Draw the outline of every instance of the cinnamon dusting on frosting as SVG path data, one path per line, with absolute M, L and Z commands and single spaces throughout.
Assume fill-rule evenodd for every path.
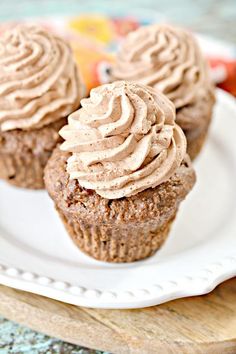
M 213 85 L 209 77 L 208 68 L 206 61 L 203 56 L 197 42 L 191 33 L 180 28 L 170 26 L 170 25 L 161 24 L 142 27 L 131 33 L 125 39 L 117 56 L 116 62 L 112 70 L 112 75 L 114 80 L 128 80 L 151 86 L 167 95 L 170 100 L 174 103 L 177 109 L 193 103 L 200 99 L 204 99 L 209 93 L 213 95 Z
M 0 39 L 0 130 L 4 131 L 16 129 L 24 129 L 39 128 L 66 116 L 74 110 L 78 108 L 80 100 L 83 95 L 83 85 L 69 46 L 64 40 L 37 26 L 26 25 L 22 24 L 10 29 L 3 34 Z
M 104 198 L 113 199 L 134 195 L 148 188 L 153 188 L 169 179 L 180 165 L 186 154 L 186 139 L 181 129 L 175 122 L 175 108 L 168 98 L 149 87 L 123 81 L 119 81 L 111 84 L 103 85 L 92 90 L 90 97 L 81 101 L 81 108 L 69 116 L 68 123 L 59 133 L 65 140 L 60 149 L 73 153 L 68 160 L 67 170 L 71 179 L 77 179 L 82 187 L 94 190 Z

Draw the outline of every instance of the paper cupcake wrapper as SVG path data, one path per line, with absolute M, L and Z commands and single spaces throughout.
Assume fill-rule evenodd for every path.
M 0 178 L 5 180 L 9 183 L 18 187 L 24 188 L 37 189 L 43 189 L 44 185 L 43 176 L 46 163 L 51 154 L 47 153 L 43 156 L 35 156 L 31 153 L 21 154 L 0 154 Z
M 154 254 L 162 245 L 166 239 L 169 233 L 171 225 L 175 218 L 175 215 L 173 216 L 160 226 L 158 221 L 151 221 L 144 223 L 113 225 L 90 225 L 83 222 L 79 223 L 71 218 L 71 215 L 66 215 L 56 206 L 59 215 L 63 222 L 68 233 L 73 241 L 80 249 L 80 250 L 98 260 L 102 261 L 119 263 L 122 262 L 132 262 L 146 258 Z

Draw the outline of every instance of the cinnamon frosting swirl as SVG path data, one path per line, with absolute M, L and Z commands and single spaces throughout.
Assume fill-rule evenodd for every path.
M 153 188 L 169 179 L 180 165 L 186 154 L 186 140 L 181 128 L 175 124 L 175 108 L 168 98 L 149 87 L 123 81 L 118 81 L 111 84 L 103 85 L 92 90 L 90 97 L 81 101 L 81 108 L 69 116 L 68 125 L 61 129 L 60 134 L 65 140 L 61 147 L 62 151 L 67 151 L 72 154 L 68 161 L 67 170 L 71 179 L 77 179 L 80 185 L 85 188 L 94 190 L 101 196 L 108 199 L 115 199 L 134 195 L 148 188 Z
M 23 25 L 19 25 L 3 33 L 0 39 L 0 130 L 4 131 L 8 130 L 38 128 L 55 121 L 66 116 L 79 106 L 80 99 L 83 94 L 83 87 L 78 70 L 72 56 L 72 52 L 68 44 L 62 39 L 37 26 Z
M 167 25 L 152 25 L 145 27 L 141 27 L 128 35 L 121 48 L 118 54 L 117 59 L 112 71 L 113 80 L 126 80 L 133 81 L 150 86 L 166 94 L 170 100 L 174 103 L 177 109 L 193 103 L 205 97 L 209 92 L 213 94 L 213 86 L 209 77 L 207 64 L 194 37 L 187 31 Z

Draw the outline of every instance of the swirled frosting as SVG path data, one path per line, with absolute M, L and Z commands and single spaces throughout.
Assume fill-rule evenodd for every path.
M 148 188 L 157 186 L 170 178 L 180 165 L 186 153 L 186 139 L 181 129 L 175 122 L 175 108 L 168 98 L 152 89 L 139 84 L 122 81 L 118 81 L 111 84 L 103 85 L 92 90 L 90 97 L 81 101 L 82 108 L 73 113 L 69 116 L 68 123 L 59 133 L 65 140 L 60 149 L 72 153 L 68 160 L 67 169 L 71 179 L 77 179 L 80 185 L 85 188 L 94 190 L 104 198 L 113 199 L 134 195 Z
M 56 36 L 37 26 L 23 25 L 23 24 L 10 29 L 3 34 L 0 39 L 0 130 L 24 129 L 37 128 L 55 121 L 56 120 L 65 117 L 78 107 L 83 91 L 83 86 L 69 46 L 64 40 Z
M 195 102 L 200 99 L 205 97 L 208 92 L 212 91 L 213 87 L 209 77 L 207 64 L 194 37 L 188 32 L 182 29 L 162 24 L 164 25 L 153 25 L 145 27 L 141 27 L 128 35 L 121 48 L 117 56 L 117 59 L 112 71 L 113 80 L 126 80 L 133 81 L 150 86 L 166 94 L 170 100 L 174 103 L 177 109 Z

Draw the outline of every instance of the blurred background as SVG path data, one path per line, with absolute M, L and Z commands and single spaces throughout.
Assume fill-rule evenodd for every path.
M 88 93 L 92 87 L 107 81 L 106 73 L 113 61 L 117 47 L 128 32 L 134 30 L 139 26 L 162 22 L 168 22 L 186 27 L 197 34 L 202 48 L 209 61 L 213 80 L 221 88 L 236 96 L 236 28 L 235 24 L 236 16 L 236 0 L 230 0 L 221 1 L 217 0 L 131 0 L 89 0 L 85 1 L 79 0 L 9 0 L 0 2 L 0 31 L 4 30 L 5 23 L 22 21 L 26 20 L 35 23 L 39 22 L 50 30 L 55 31 L 69 40 L 86 85 Z
M 0 22 L 16 21 L 28 19 L 32 22 L 36 22 L 35 17 L 39 18 L 48 26 L 55 27 L 60 33 L 61 26 L 67 27 L 68 23 L 71 31 L 65 34 L 73 37 L 74 42 L 79 42 L 71 33 L 77 32 L 78 38 L 82 39 L 81 35 L 88 35 L 93 39 L 99 37 L 100 42 L 95 41 L 100 63 L 105 61 L 101 48 L 109 52 L 115 49 L 114 38 L 122 37 L 130 30 L 135 29 L 137 25 L 162 21 L 176 23 L 187 27 L 193 31 L 203 35 L 201 42 L 208 57 L 213 71 L 214 78 L 220 87 L 235 95 L 236 94 L 236 0 L 129 0 L 17 0 L 1 0 L 0 5 Z M 0 317 L 0 354 L 11 353 L 61 353 L 86 354 L 95 352 L 74 346 L 35 332 Z M 101 64 L 97 71 L 97 60 L 92 69 L 84 67 L 87 77 L 87 84 L 92 86 L 98 83 L 103 66 Z M 86 59 L 86 54 L 81 55 L 81 48 L 75 43 L 78 62 L 83 66 Z M 112 24 L 115 29 L 117 35 L 112 39 L 106 29 Z M 64 18 L 64 16 L 71 16 L 77 20 L 63 21 L 56 20 L 57 16 Z M 90 15 L 100 13 L 100 18 L 95 20 L 83 14 Z M 82 20 L 77 19 L 82 16 Z M 96 77 L 96 82 L 92 81 Z
M 151 13 L 155 11 L 163 15 L 172 22 L 182 24 L 196 31 L 211 35 L 226 40 L 231 41 L 236 43 L 236 28 L 235 24 L 236 16 L 236 4 L 235 0 L 167 0 L 99 0 L 11 0 L 3 1 L 0 2 L 0 20 L 9 20 L 35 16 L 66 15 L 73 15 L 79 12 L 99 12 L 106 13 L 110 11 L 114 12 L 125 11 L 131 16 L 137 9 L 141 9 Z

